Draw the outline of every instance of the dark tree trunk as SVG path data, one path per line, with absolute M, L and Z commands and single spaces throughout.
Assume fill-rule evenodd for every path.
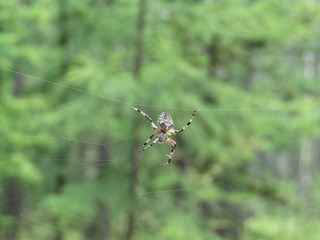
M 249 53 L 248 51 L 246 60 L 245 62 L 246 66 L 246 71 L 243 82 L 244 82 L 244 88 L 246 91 L 250 91 L 252 88 L 254 81 L 253 83 L 254 70 L 251 62 L 250 59 L 252 57 L 250 51 Z
M 109 212 L 107 207 L 105 203 L 101 202 L 97 204 L 99 205 L 98 209 L 98 214 L 96 218 L 98 222 L 101 222 L 105 224 L 103 225 L 96 225 L 96 227 L 98 227 L 96 231 L 97 237 L 97 239 L 105 240 L 109 238 L 110 232 L 110 225 L 108 213 Z M 98 160 L 97 162 L 99 170 L 99 177 L 101 180 L 104 176 L 106 171 L 107 163 L 106 165 L 102 165 L 100 164 L 105 164 L 107 160 L 110 160 L 110 155 L 108 151 L 108 146 L 100 146 Z M 108 141 L 103 141 L 106 142 Z
M 133 142 L 131 153 L 131 167 L 130 182 L 131 184 L 129 189 L 132 202 L 132 206 L 130 211 L 128 215 L 128 227 L 127 232 L 125 238 L 126 240 L 130 240 L 134 239 L 134 234 L 136 218 L 135 208 L 137 196 L 137 190 L 136 186 L 138 185 L 138 173 L 139 175 L 138 168 L 139 164 L 140 156 L 135 150 L 138 146 L 137 145 L 137 139 L 138 138 L 134 137 Z M 146 0 L 140 0 L 139 5 L 139 10 L 137 20 L 137 35 L 135 49 L 135 55 L 133 64 L 133 68 L 132 72 L 134 77 L 137 82 L 140 81 L 142 69 L 144 52 L 144 36 L 146 21 L 146 10 L 147 12 Z M 137 132 L 139 128 L 139 122 L 135 116 L 133 124 L 132 136 L 137 136 Z
M 115 1 L 113 0 L 105 0 L 105 1 L 107 5 L 110 5 L 114 4 Z
M 206 50 L 208 57 L 208 73 L 209 77 L 217 77 L 218 73 L 217 75 L 219 60 L 219 43 L 217 39 L 213 38 Z
M 79 148 L 80 165 L 81 168 L 80 173 L 80 177 L 81 181 L 85 182 L 87 179 L 87 167 L 86 169 L 87 161 L 87 153 L 88 147 L 87 149 L 87 144 L 83 143 L 80 143 Z
M 58 45 L 60 49 L 64 54 L 62 54 L 61 59 L 61 63 L 58 70 L 59 70 L 60 76 L 61 78 L 67 74 L 67 71 L 69 64 L 67 57 L 65 57 L 65 51 L 68 46 L 69 41 L 68 28 L 67 30 L 68 20 L 68 1 L 66 0 L 60 0 L 59 3 L 59 14 L 58 18 L 59 34 Z M 55 189 L 56 193 L 60 193 L 62 189 L 66 182 L 64 174 L 59 174 L 56 179 L 56 187 Z M 61 164 L 60 168 L 61 166 L 62 170 L 64 168 L 66 163 L 65 160 L 63 161 L 59 161 Z M 62 151 L 61 153 L 61 158 L 63 159 L 64 158 L 64 154 Z
M 243 47 L 245 51 L 245 53 L 243 57 L 243 61 L 245 69 L 245 75 L 243 81 L 245 90 L 250 91 L 252 88 L 254 84 L 254 75 L 255 71 L 254 66 L 255 56 L 257 51 L 264 48 L 265 47 L 267 43 L 262 39 L 251 40 L 247 40 L 243 42 Z
M 9 183 L 6 184 L 3 191 L 4 201 L 7 201 L 4 209 L 3 213 L 13 218 L 13 223 L 11 227 L 5 237 L 5 239 L 10 240 L 14 240 L 18 239 L 17 231 L 21 223 L 21 217 L 23 205 L 22 194 L 21 190 L 19 186 L 18 178 L 11 178 L 4 181 Z M 12 92 L 14 97 L 18 98 L 21 96 L 23 89 L 23 76 L 19 74 L 13 74 L 13 88 Z
M 312 161 L 313 157 L 312 155 L 313 151 L 312 144 L 312 140 L 308 139 L 302 139 L 300 145 L 300 157 L 299 161 L 298 180 L 298 194 L 302 199 L 304 202 L 306 206 L 312 206 L 312 198 L 311 194 L 312 190 Z M 308 213 L 307 211 L 303 211 L 304 216 L 305 215 L 309 214 Z
M 68 48 L 70 39 L 69 36 L 69 32 L 68 25 L 69 21 L 68 8 L 68 0 L 60 0 L 59 3 L 59 13 L 58 20 L 59 34 L 58 43 L 60 50 L 61 54 L 59 70 L 60 72 L 60 77 L 65 75 L 69 67 L 69 61 Z
M 99 204 L 97 216 L 95 217 L 94 221 L 101 223 L 104 223 L 104 225 L 99 225 L 95 223 L 90 224 L 86 231 L 85 235 L 87 239 L 105 240 L 109 239 L 110 231 L 108 214 L 108 210 L 106 206 L 107 205 L 100 203 L 102 204 Z
M 96 163 L 98 166 L 99 173 L 98 176 L 100 178 L 102 178 L 104 175 L 105 170 L 107 165 L 101 165 L 106 163 L 106 161 L 110 160 L 110 156 L 108 152 L 108 148 L 109 146 L 102 145 L 99 147 L 99 151 L 98 158 Z M 106 142 L 108 141 L 103 141 Z
M 15 97 L 19 97 L 21 94 L 24 86 L 23 82 L 24 84 L 24 76 L 21 74 L 14 74 L 14 79 L 13 94 Z
M 58 69 L 59 77 L 62 79 L 67 73 L 69 66 L 68 51 L 69 41 L 68 24 L 69 20 L 68 11 L 68 0 L 61 0 L 58 2 L 59 8 L 59 13 L 57 21 L 58 23 L 58 45 L 61 55 L 60 60 L 60 64 Z M 57 174 L 55 185 L 55 193 L 60 194 L 65 186 L 66 180 L 65 175 L 62 173 Z M 63 232 L 59 229 L 59 219 L 55 217 L 54 222 L 55 227 L 56 225 L 56 230 L 54 240 L 63 240 L 64 236 Z M 64 160 L 59 162 L 61 169 L 65 168 L 67 162 Z M 65 158 L 63 150 L 60 154 L 61 159 Z
M 131 198 L 132 200 L 132 206 L 128 216 L 128 227 L 126 236 L 125 240 L 130 240 L 134 239 L 134 232 L 136 219 L 135 208 L 137 196 L 138 177 L 139 171 L 138 173 L 138 168 L 140 160 L 140 156 L 138 154 L 135 150 L 138 146 L 136 144 L 132 146 L 131 160 L 132 158 L 131 165 L 131 169 L 132 169 L 130 177 L 130 190 L 129 188 Z M 137 129 L 138 124 L 136 120 L 136 124 L 134 129 Z M 133 142 L 137 142 L 135 138 Z M 135 134 L 132 136 L 136 136 Z M 135 130 L 132 131 L 136 132 Z
M 135 49 L 135 55 L 133 65 L 133 75 L 137 82 L 138 81 L 140 80 L 141 71 L 143 62 L 144 50 L 144 36 L 146 20 L 146 0 L 140 0 L 139 5 L 139 10 L 137 22 L 137 35 Z
M 66 181 L 65 177 L 63 173 L 59 173 L 61 174 L 57 174 L 57 176 L 55 180 L 55 188 L 54 190 L 55 194 L 61 194 L 65 185 Z M 54 240 L 62 240 L 64 239 L 64 235 L 62 230 L 60 230 L 61 228 L 59 224 L 59 219 L 57 216 L 53 221 L 53 225 L 54 225 L 56 230 Z M 62 169 L 65 167 L 66 163 L 65 159 L 61 161 L 59 161 L 58 160 L 60 169 Z M 64 152 L 62 152 L 60 156 L 61 159 L 65 158 Z
M 98 208 L 97 212 L 98 211 L 93 223 L 89 225 L 85 232 L 86 237 L 89 239 L 106 240 L 109 238 L 110 232 L 110 228 L 109 213 L 108 208 L 105 203 L 99 201 L 97 202 Z M 102 165 L 100 164 L 105 164 L 107 160 L 110 160 L 110 156 L 107 149 L 108 146 L 102 146 L 104 145 L 100 146 L 99 145 L 97 160 L 96 162 L 97 166 L 98 176 L 98 180 L 103 180 L 106 170 L 106 166 L 109 166 L 107 165 Z M 104 224 L 102 225 L 98 225 L 94 222 L 99 222 Z
M 23 204 L 22 197 L 22 193 L 19 187 L 19 184 L 16 178 L 11 178 L 13 179 L 7 179 L 6 182 L 10 182 L 9 183 L 5 185 L 4 192 L 3 191 L 4 201 L 7 201 L 3 213 L 8 216 L 10 216 L 13 220 L 13 222 L 10 228 L 4 238 L 4 239 L 9 240 L 14 240 L 18 239 L 18 235 L 17 235 L 21 222 L 21 217 Z

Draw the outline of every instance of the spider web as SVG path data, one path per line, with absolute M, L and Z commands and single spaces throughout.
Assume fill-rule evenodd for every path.
M 143 178 L 142 170 L 145 166 L 147 159 L 143 159 L 140 166 L 135 166 L 138 171 L 138 197 L 136 207 L 142 209 L 142 211 L 152 216 L 162 224 L 169 222 L 170 211 L 173 209 L 181 213 L 182 218 L 188 223 L 188 226 L 195 226 L 199 231 L 198 239 L 212 239 L 212 232 L 200 226 L 192 216 L 185 215 L 186 208 L 175 204 L 168 203 L 167 199 L 178 193 L 190 193 L 198 199 L 205 201 L 211 209 L 214 209 L 222 215 L 228 222 L 228 224 L 232 224 L 242 239 L 250 239 L 243 231 L 241 227 L 245 222 L 233 214 L 227 211 L 218 204 L 202 195 L 200 190 L 194 187 L 186 188 L 177 188 L 165 189 L 160 187 L 151 191 L 147 191 L 146 182 Z M 69 167 L 61 171 L 54 171 L 49 169 L 40 173 L 42 179 L 45 181 L 62 173 L 71 173 L 106 165 L 113 164 L 118 171 L 118 177 L 117 181 L 113 183 L 116 189 L 116 194 L 115 199 L 119 201 L 121 189 L 124 185 L 125 174 L 129 174 L 125 171 L 126 161 L 126 157 L 112 149 L 112 144 L 117 144 L 129 147 L 134 147 L 132 136 L 121 136 L 106 143 L 97 142 L 86 139 L 78 139 L 55 131 L 53 128 L 45 126 L 28 116 L 16 116 L 20 119 L 27 122 L 31 125 L 36 125 L 49 134 L 43 136 L 19 135 L 25 139 L 34 138 L 49 139 L 55 141 L 65 141 L 66 144 L 80 144 L 100 146 L 106 148 L 110 156 L 110 160 L 99 159 L 99 163 L 95 163 L 97 159 L 84 159 L 90 164 L 83 166 Z M 75 231 L 66 230 L 60 226 L 55 226 L 49 221 L 43 221 L 43 216 L 32 216 L 32 209 L 39 210 L 44 212 L 48 211 L 63 215 L 68 217 L 74 219 L 84 225 L 91 223 L 92 224 L 106 227 L 110 226 L 104 222 L 99 222 L 91 218 L 58 208 L 26 196 L 9 199 L 0 202 L 0 206 L 11 201 L 24 200 L 26 212 L 22 211 L 20 214 L 22 219 L 26 224 L 21 228 L 10 231 L 21 232 L 26 235 L 26 239 L 43 239 L 42 232 L 29 227 L 35 224 L 43 226 L 43 228 L 53 231 L 58 230 L 70 236 L 66 239 L 91 239 Z M 26 77 L 26 81 L 30 79 L 40 81 L 83 94 L 87 94 L 103 100 L 131 106 L 149 107 L 156 108 L 189 111 L 195 108 L 180 108 L 176 107 L 152 105 L 141 103 L 134 103 L 126 102 L 106 96 L 98 94 L 40 78 L 8 69 L 0 67 L 4 71 L 22 75 Z M 213 112 L 256 111 L 284 111 L 302 109 L 316 109 L 320 108 L 319 106 L 309 106 L 305 107 L 297 106 L 298 107 L 274 108 L 237 108 L 219 109 L 215 108 L 197 109 L 197 113 Z M 27 159 L 33 161 L 37 161 L 41 169 L 46 168 L 43 163 L 51 161 L 64 161 L 77 162 L 81 160 L 74 158 L 70 159 L 54 157 L 37 159 L 31 156 Z M 170 169 L 165 167 L 156 169 L 156 171 L 161 171 L 164 178 Z M 130 204 L 123 202 L 121 207 L 125 214 L 130 207 Z M 137 225 L 143 227 L 148 225 L 144 220 L 138 217 L 138 221 Z M 18 180 L 0 183 L 2 187 L 19 181 Z M 144 240 L 151 238 L 142 231 Z M 5 165 L 9 160 L 0 162 L 0 167 Z M 9 233 L 7 232 L 0 232 L 0 236 Z M 0 141 L 5 141 L 5 138 L 0 138 Z M 141 117 L 141 121 L 146 120 Z M 138 153 L 138 148 L 134 150 Z

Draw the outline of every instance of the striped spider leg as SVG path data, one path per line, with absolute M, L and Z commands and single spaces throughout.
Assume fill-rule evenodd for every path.
M 156 137 L 154 141 L 152 141 L 148 146 L 147 144 L 151 139 L 152 137 L 156 135 L 156 133 L 152 134 L 144 144 L 145 147 L 142 149 L 138 151 L 141 152 L 152 146 L 159 141 L 159 137 Z
M 151 124 L 152 128 L 155 130 L 159 130 L 159 128 L 157 126 L 149 116 L 145 113 L 139 109 L 134 107 L 131 107 L 132 109 L 138 112 L 144 116 Z
M 160 166 L 164 166 L 170 163 L 172 159 L 172 157 L 175 151 L 176 147 L 176 145 L 177 145 L 175 141 L 170 138 L 167 138 L 166 141 L 166 143 L 172 147 L 170 154 L 163 153 L 165 156 L 169 158 L 168 161 L 160 165 Z
M 143 145 L 144 146 L 146 146 L 142 149 L 138 151 L 141 152 L 157 143 L 159 139 L 159 136 L 158 138 L 157 133 L 153 133 L 145 142 Z M 134 110 L 138 112 L 145 117 L 146 117 L 147 120 L 151 123 L 151 127 L 158 132 L 159 128 L 148 115 L 139 109 L 134 107 L 130 107 Z M 154 136 L 157 136 L 157 137 L 153 142 L 152 141 L 150 145 L 147 145 L 149 142 Z
M 183 127 L 182 128 L 181 130 L 175 130 L 175 133 L 180 133 L 184 131 L 192 122 L 196 112 L 196 110 L 194 110 L 191 118 L 187 124 Z
M 146 146 L 150 141 L 156 134 L 157 133 L 152 133 L 154 134 L 150 134 L 152 135 L 144 142 L 143 146 Z

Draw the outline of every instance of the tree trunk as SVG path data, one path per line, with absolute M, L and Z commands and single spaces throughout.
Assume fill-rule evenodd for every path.
M 58 4 L 59 4 L 59 12 L 58 21 L 59 33 L 58 44 L 60 51 L 61 55 L 60 56 L 60 65 L 59 67 L 60 77 L 64 76 L 66 74 L 69 67 L 69 58 L 68 49 L 67 49 L 69 45 L 69 33 L 68 24 L 69 20 L 68 9 L 68 0 L 60 0 Z
M 80 177 L 81 181 L 85 182 L 87 179 L 87 171 L 88 169 L 86 168 L 87 164 L 87 155 L 88 149 L 87 144 L 83 143 L 82 143 L 79 144 L 79 148 L 80 166 L 81 168 L 80 173 Z
M 218 77 L 218 73 L 219 55 L 219 40 L 215 38 L 213 38 L 210 43 L 206 50 L 208 57 L 208 76 L 214 78 L 214 77 Z
M 109 146 L 108 146 L 103 145 L 99 146 L 99 152 L 98 157 L 96 163 L 98 167 L 99 175 L 98 173 L 98 178 L 101 179 L 104 175 L 105 170 L 107 165 L 103 165 L 101 164 L 105 164 L 107 160 L 110 160 L 110 156 L 108 152 L 108 148 Z M 105 141 L 101 141 L 103 142 L 107 142 L 106 139 Z
M 69 20 L 68 11 L 68 0 L 60 0 L 58 3 L 59 11 L 58 20 L 57 18 L 58 24 L 58 46 L 61 54 L 60 57 L 60 64 L 58 70 L 60 80 L 66 75 L 69 67 L 69 64 L 67 48 L 69 44 L 69 39 L 68 28 L 67 28 Z M 61 174 L 57 174 L 55 186 L 55 193 L 57 194 L 61 193 L 63 188 L 65 185 L 66 181 L 64 173 L 59 173 Z M 59 223 L 59 219 L 58 217 L 53 220 L 55 227 L 57 225 L 54 240 L 62 240 L 65 238 L 62 230 L 60 230 Z M 66 160 L 61 160 L 63 161 L 59 161 L 59 168 L 64 169 L 66 164 Z M 65 158 L 63 150 L 60 154 L 60 158 L 63 159 Z
M 9 232 L 5 235 L 5 239 L 10 240 L 14 240 L 18 239 L 18 234 L 17 236 L 18 231 L 15 231 L 19 228 L 21 221 L 21 214 L 23 205 L 22 194 L 21 190 L 19 186 L 19 179 L 15 178 L 11 178 L 4 181 L 10 184 L 5 184 L 3 192 L 4 200 L 8 202 L 5 205 L 3 213 L 13 218 L 13 223 Z M 14 97 L 18 98 L 21 96 L 23 88 L 23 76 L 19 74 L 13 74 L 13 88 L 12 93 Z M 17 200 L 9 201 L 13 199 Z
M 110 232 L 110 223 L 109 219 L 108 208 L 104 202 L 97 201 L 98 209 L 98 211 L 93 223 L 89 225 L 90 226 L 86 229 L 85 236 L 89 239 L 106 240 L 109 238 Z M 108 165 L 100 165 L 106 162 L 106 160 L 110 159 L 106 146 L 99 146 L 99 148 L 97 160 L 96 164 L 97 164 L 98 177 L 101 181 L 105 174 L 106 166 Z M 105 224 L 103 225 L 98 225 L 94 222 L 100 222 Z M 104 141 L 102 142 L 106 142 L 108 141 Z
M 253 58 L 253 54 L 251 50 L 252 49 L 247 49 L 247 50 L 244 61 L 246 70 L 245 69 L 245 74 L 243 82 L 244 82 L 244 88 L 246 91 L 250 91 L 252 89 L 253 83 L 254 69 L 252 65 L 251 59 Z
M 135 149 L 137 148 L 137 133 L 139 129 L 139 122 L 135 116 L 133 123 L 133 131 L 132 129 L 133 143 L 131 153 L 131 166 L 130 183 L 131 183 L 129 191 L 132 202 L 132 206 L 130 211 L 128 215 L 128 225 L 127 232 L 125 238 L 126 240 L 130 240 L 134 239 L 134 233 L 136 218 L 135 208 L 137 196 L 137 190 L 136 186 L 138 185 L 138 174 L 139 174 L 138 170 L 140 155 L 136 153 Z M 146 0 L 140 0 L 139 5 L 139 9 L 137 23 L 137 34 L 135 50 L 135 54 L 132 73 L 136 81 L 140 81 L 143 61 L 144 51 L 144 36 L 146 20 L 146 10 L 147 12 Z
M 105 1 L 107 5 L 110 5 L 114 4 L 115 1 L 113 0 L 105 0 Z
M 315 79 L 316 71 L 316 58 L 315 54 L 311 51 L 306 51 L 304 54 L 304 64 L 305 62 L 304 71 L 304 76 L 306 81 L 311 81 Z
M 312 166 L 311 168 L 312 160 L 312 140 L 303 139 L 301 142 L 300 147 L 300 157 L 299 161 L 298 180 L 298 195 L 301 196 L 307 206 L 310 206 L 312 183 L 312 176 L 311 172 Z
M 14 178 L 13 178 L 5 180 L 10 184 L 6 184 L 4 190 L 3 194 L 4 196 L 4 201 L 7 201 L 5 208 L 3 212 L 6 215 L 11 217 L 13 221 L 11 226 L 4 238 L 4 239 L 9 240 L 14 240 L 18 239 L 18 235 L 17 235 L 21 222 L 21 216 L 23 203 L 22 198 L 22 193 L 19 187 L 18 179 Z
M 86 229 L 85 234 L 86 239 L 106 240 L 109 239 L 110 231 L 108 214 L 108 210 L 106 206 L 107 205 L 100 203 L 102 204 L 99 204 L 97 216 L 94 219 L 95 222 L 100 222 L 105 224 L 103 225 L 98 225 L 95 223 L 90 224 L 88 228 Z M 109 226 L 104 226 L 107 224 Z
M 137 33 L 135 49 L 135 55 L 133 65 L 133 75 L 137 82 L 138 81 L 140 80 L 143 61 L 144 51 L 144 36 L 146 20 L 146 0 L 140 0 L 139 6 L 139 10 L 137 22 Z
M 14 82 L 13 91 L 13 95 L 18 98 L 21 94 L 24 86 L 24 76 L 21 74 L 14 74 Z
M 131 162 L 131 168 L 132 170 L 130 176 L 130 187 L 129 192 L 131 197 L 132 203 L 131 209 L 128 216 L 128 227 L 126 236 L 125 240 L 132 240 L 134 237 L 134 231 L 136 219 L 135 211 L 137 195 L 138 175 L 139 174 L 138 169 L 139 164 L 140 160 L 139 154 L 134 150 L 138 147 L 135 143 L 132 148 L 131 157 L 132 161 Z M 132 136 L 136 136 L 137 131 L 133 129 L 134 135 Z M 137 121 L 135 121 L 136 125 L 135 125 L 134 129 L 137 129 L 138 123 L 137 125 Z M 137 138 L 133 139 L 134 143 L 137 142 Z

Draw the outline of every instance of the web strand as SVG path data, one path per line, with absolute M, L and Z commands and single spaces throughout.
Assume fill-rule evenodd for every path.
M 35 220 L 34 219 L 29 217 L 23 216 L 23 220 L 24 219 L 31 223 L 35 223 L 45 226 L 47 226 L 52 229 L 58 230 L 64 233 L 67 233 L 69 235 L 76 235 L 81 238 L 84 239 L 90 240 L 90 239 L 86 237 L 81 234 L 75 233 L 73 233 L 69 231 L 61 230 L 61 228 L 58 228 L 46 223 Z
M 66 211 L 51 207 L 51 206 L 46 205 L 42 203 L 37 202 L 26 199 L 24 199 L 24 201 L 30 203 L 28 204 L 36 205 L 41 207 L 46 208 L 64 215 L 68 215 L 81 220 L 92 223 L 103 226 L 108 227 L 108 225 L 107 224 L 95 221 L 94 221 L 91 219 L 85 218 L 81 216 L 67 212 Z
M 156 108 L 167 109 L 188 111 L 192 111 L 196 108 L 188 108 L 178 107 L 164 106 L 156 105 L 141 103 L 128 102 L 117 99 L 100 94 L 95 93 L 74 87 L 68 85 L 55 82 L 34 76 L 29 74 L 25 74 L 17 71 L 11 70 L 6 68 L 0 67 L 1 70 L 7 71 L 13 73 L 40 81 L 45 82 L 64 88 L 93 96 L 99 98 L 106 100 L 123 104 L 130 106 L 136 106 Z M 293 107 L 276 107 L 254 108 L 203 108 L 197 109 L 197 112 L 228 112 L 249 111 L 289 111 L 309 109 L 311 110 L 313 109 L 315 110 L 320 109 L 320 106 L 295 106 Z
M 83 170 L 89 168 L 101 166 L 109 164 L 113 162 L 115 160 L 111 161 L 110 159 L 110 161 L 103 163 L 98 164 L 94 164 L 83 167 L 71 168 L 67 170 L 59 171 L 51 173 L 40 173 L 39 176 L 43 177 L 47 177 L 52 176 L 63 173 L 72 172 L 80 170 Z M 9 184 L 22 181 L 23 180 L 13 180 L 8 182 L 2 183 L 1 182 L 0 186 L 4 186 Z
M 32 239 L 37 240 L 42 240 L 40 238 L 30 231 L 26 229 L 23 230 L 28 234 L 28 235 L 32 237 Z
M 41 78 L 33 76 L 33 75 L 21 73 L 22 72 L 15 71 L 1 67 L 0 69 L 13 73 L 23 76 L 27 77 L 40 81 L 45 82 L 61 87 L 87 94 L 97 97 L 116 102 L 124 104 L 128 104 L 128 103 L 123 101 L 112 98 L 99 94 L 94 93 L 77 88 L 73 87 L 63 84 L 55 82 Z

